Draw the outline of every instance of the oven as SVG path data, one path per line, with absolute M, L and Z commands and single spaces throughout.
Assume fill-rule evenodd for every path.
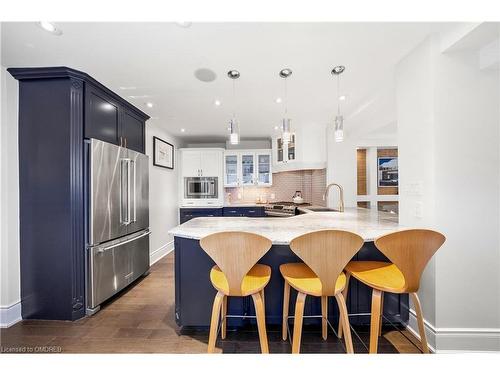
M 300 206 L 305 206 L 309 205 L 308 203 L 296 204 L 292 202 L 276 202 L 274 203 L 269 203 L 264 207 L 266 216 L 269 217 L 291 217 L 296 215 L 299 213 L 297 207 Z
M 184 199 L 218 199 L 218 177 L 184 177 Z

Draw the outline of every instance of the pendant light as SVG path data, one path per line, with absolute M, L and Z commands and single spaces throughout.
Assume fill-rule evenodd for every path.
M 281 126 L 281 131 L 282 141 L 285 146 L 291 141 L 291 120 L 288 116 L 287 110 L 288 105 L 287 88 L 287 78 L 292 74 L 292 70 L 288 68 L 280 70 L 279 77 L 284 78 L 285 86 L 285 97 L 284 101 L 285 106 L 284 115 L 282 119 Z
M 340 65 L 333 68 L 331 74 L 337 77 L 337 96 L 338 108 L 337 114 L 334 121 L 334 137 L 336 142 L 342 142 L 344 138 L 343 117 L 340 112 L 340 75 L 344 72 L 345 66 Z
M 232 117 L 230 120 L 228 129 L 229 131 L 229 140 L 230 144 L 234 145 L 238 145 L 240 141 L 239 123 L 236 118 L 235 111 L 236 106 L 235 85 L 235 80 L 240 77 L 240 73 L 236 70 L 230 70 L 227 74 L 229 78 L 233 80 L 233 110 Z

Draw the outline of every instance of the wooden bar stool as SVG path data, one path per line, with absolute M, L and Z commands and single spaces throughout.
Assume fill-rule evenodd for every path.
M 292 353 L 299 353 L 305 300 L 308 295 L 321 298 L 322 314 L 322 336 L 325 341 L 327 337 L 328 320 L 327 309 L 328 297 L 335 296 L 340 312 L 340 319 L 344 319 L 346 328 L 345 337 L 347 352 L 353 354 L 353 348 L 346 306 L 344 297 L 341 293 L 346 284 L 346 277 L 342 270 L 363 245 L 364 241 L 359 235 L 351 232 L 339 230 L 322 230 L 301 235 L 291 241 L 290 247 L 295 254 L 305 262 L 303 263 L 289 263 L 280 265 L 280 271 L 285 281 L 284 288 L 283 320 L 282 329 L 283 340 L 287 340 L 287 326 L 290 292 L 290 286 L 294 288 L 298 293 L 295 307 L 294 326 L 292 341 Z
M 224 340 L 226 333 L 226 316 L 227 297 L 237 296 L 239 297 L 252 296 L 255 308 L 261 349 L 262 353 L 269 353 L 265 322 L 264 299 L 264 288 L 271 279 L 271 270 L 270 266 L 255 263 L 272 247 L 272 242 L 263 236 L 246 232 L 219 232 L 205 237 L 200 240 L 200 246 L 213 260 L 217 264 L 211 269 L 210 278 L 213 286 L 218 291 L 215 297 L 212 310 L 208 348 L 208 353 L 214 353 L 220 312 L 221 314 L 221 335 Z
M 371 313 L 370 342 L 369 353 L 377 353 L 378 338 L 381 334 L 383 298 L 384 292 L 397 293 L 409 293 L 415 306 L 423 353 L 429 353 L 426 337 L 421 306 L 417 293 L 422 272 L 430 259 L 445 241 L 445 236 L 438 232 L 422 229 L 413 229 L 400 231 L 383 236 L 375 240 L 375 246 L 392 262 L 364 261 L 350 261 L 345 269 L 347 276 L 347 285 L 343 292 L 344 297 L 347 298 L 348 284 L 350 276 L 373 288 Z M 339 321 L 339 334 L 342 334 L 342 321 Z

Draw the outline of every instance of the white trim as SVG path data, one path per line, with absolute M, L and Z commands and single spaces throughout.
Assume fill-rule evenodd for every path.
M 9 306 L 5 306 L 0 307 L 0 328 L 7 328 L 13 325 L 22 320 L 21 311 L 21 300 Z
M 150 253 L 150 265 L 152 265 L 168 254 L 174 250 L 174 240 L 172 240 L 159 248 Z
M 429 343 L 429 349 L 437 353 L 451 353 L 474 352 L 496 352 L 500 351 L 500 328 L 437 328 L 424 319 L 424 323 L 427 339 Z M 414 310 L 410 309 L 410 317 L 409 322 L 406 328 L 416 337 L 420 339 L 417 327 L 416 314 Z

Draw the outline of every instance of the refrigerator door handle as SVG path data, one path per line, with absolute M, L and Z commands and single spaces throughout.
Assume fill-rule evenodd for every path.
M 127 225 L 131 223 L 131 207 L 130 209 L 131 200 L 131 160 L 127 158 L 127 221 L 126 223 Z
M 98 253 L 102 253 L 105 251 L 121 246 L 134 241 L 143 237 L 147 236 L 151 234 L 151 232 L 152 231 L 148 230 L 140 235 L 139 235 L 117 244 L 111 245 L 106 247 L 102 247 L 97 250 Z
M 122 164 L 120 170 L 120 224 L 127 225 L 131 223 L 130 200 L 130 164 L 131 160 L 127 158 L 123 158 L 121 161 Z M 123 196 L 124 190 L 123 186 L 124 178 L 123 168 L 123 164 L 126 164 L 127 176 L 126 180 L 127 184 L 126 190 L 127 192 L 127 200 L 126 198 L 127 205 L 126 210 L 123 208 L 124 202 Z M 126 213 L 126 218 L 124 218 L 124 210 Z
M 120 163 L 120 172 L 119 191 L 119 212 L 120 224 L 125 224 L 125 222 L 123 218 L 123 164 L 125 160 L 121 158 Z
M 136 162 L 132 160 L 131 159 L 131 163 L 133 167 L 133 217 L 132 221 L 134 224 L 137 220 L 136 213 L 136 187 L 137 183 L 136 178 Z

